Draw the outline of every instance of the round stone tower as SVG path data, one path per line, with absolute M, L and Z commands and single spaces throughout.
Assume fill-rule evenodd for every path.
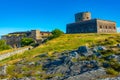
M 89 12 L 83 12 L 75 14 L 75 22 L 85 21 L 86 20 L 90 20 L 91 18 L 91 13 Z

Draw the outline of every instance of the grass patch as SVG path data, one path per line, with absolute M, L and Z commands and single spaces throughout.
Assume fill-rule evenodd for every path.
M 50 53 L 54 52 L 52 53 L 57 52 L 61 52 L 67 50 L 71 50 L 76 49 L 80 46 L 85 45 L 89 46 L 94 45 L 100 45 L 100 42 L 102 42 L 106 40 L 107 42 L 108 43 L 110 39 L 111 44 L 110 45 L 114 44 L 113 43 L 117 44 L 119 42 L 118 40 L 120 39 L 120 35 L 118 34 L 65 34 L 59 37 L 46 42 L 47 43 L 45 43 L 34 49 L 33 50 L 25 51 L 24 54 L 16 55 L 13 57 L 8 58 L 0 62 L 0 63 L 4 62 L 4 63 L 10 60 L 20 59 L 27 58 L 29 59 L 34 57 L 42 53 L 46 53 L 50 52 L 48 53 L 52 52 Z M 105 45 L 105 46 L 110 44 L 103 44 Z M 112 38 L 112 39 L 109 38 L 113 37 Z

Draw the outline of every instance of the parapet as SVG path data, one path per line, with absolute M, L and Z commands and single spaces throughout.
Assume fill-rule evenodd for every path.
M 86 21 L 87 20 L 91 20 L 91 13 L 89 12 L 82 12 L 75 14 L 75 22 Z

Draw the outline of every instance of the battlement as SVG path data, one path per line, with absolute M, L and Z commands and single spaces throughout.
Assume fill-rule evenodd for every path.
M 91 19 L 91 13 L 89 12 L 82 12 L 75 14 L 75 21 L 76 22 L 67 24 L 66 29 L 66 33 L 116 33 L 117 32 L 116 27 L 116 22 L 114 21 L 109 20 L 97 19 Z
M 89 20 L 91 19 L 91 13 L 89 12 L 82 12 L 75 14 L 75 22 L 77 22 Z
M 40 33 L 40 30 L 30 30 L 32 31 L 20 32 L 15 32 L 7 34 L 8 35 L 4 35 L 0 38 L 7 41 L 6 42 L 7 44 L 12 46 L 13 47 L 21 47 L 21 39 L 25 37 L 29 38 L 33 38 L 36 42 L 38 42 L 42 41 L 42 39 L 47 37 L 51 35 L 51 32 L 47 32 L 43 31 L 45 32 L 41 31 Z

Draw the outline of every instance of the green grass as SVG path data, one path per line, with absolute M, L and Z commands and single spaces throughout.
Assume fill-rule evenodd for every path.
M 42 53 L 48 53 L 49 55 L 49 52 L 51 56 L 53 54 L 51 53 L 57 52 L 61 52 L 67 50 L 71 50 L 76 49 L 80 46 L 85 45 L 89 46 L 94 45 L 108 45 L 106 46 L 113 45 L 119 43 L 120 37 L 120 35 L 118 34 L 65 34 L 59 37 L 46 42 L 47 43 L 45 43 L 34 49 L 27 51 L 26 51 L 22 54 L 13 56 L 13 57 L 8 58 L 2 61 L 0 61 L 0 64 L 3 64 L 10 61 L 11 60 L 21 59 L 26 58 L 30 59 L 31 57 L 31 59 L 37 55 L 41 54 Z M 110 42 L 112 43 L 108 44 L 106 43 L 109 43 Z M 110 41 L 114 41 L 112 42 Z
M 38 77 L 38 79 L 39 80 L 39 78 L 43 79 L 43 80 L 54 76 L 56 76 L 52 74 L 50 75 L 46 75 L 44 71 L 43 69 L 42 71 L 42 65 L 36 65 L 30 66 L 26 63 L 32 62 L 36 62 L 38 61 L 45 60 L 47 58 L 54 59 L 53 55 L 56 56 L 60 54 L 58 53 L 68 50 L 72 50 L 76 49 L 80 46 L 85 45 L 91 47 L 93 46 L 91 45 L 97 45 L 112 46 L 118 44 L 116 43 L 120 43 L 120 34 L 65 34 L 57 38 L 50 40 L 43 44 L 39 46 L 38 47 L 28 51 L 26 51 L 22 54 L 18 54 L 0 61 L 0 65 L 7 64 L 9 64 L 9 66 L 7 70 L 8 74 L 6 77 L 13 78 L 11 77 L 15 76 L 19 78 L 26 76 L 33 76 Z M 95 59 L 102 63 L 105 61 L 103 57 L 103 59 L 98 59 L 94 56 L 90 58 L 82 57 L 81 56 L 78 60 L 84 60 Z M 110 50 L 112 51 L 108 51 L 102 52 L 102 55 L 106 56 L 113 53 L 114 51 Z M 110 69 L 106 70 L 111 74 L 118 74 L 115 71 Z M 39 55 L 43 53 L 47 53 L 47 56 L 45 57 L 37 57 L 35 56 Z M 14 64 L 19 62 L 21 64 L 25 65 L 20 67 L 19 67 Z M 41 73 L 40 75 L 36 74 L 37 71 L 40 71 Z M 77 60 L 77 59 L 73 59 L 73 62 L 76 62 Z M 59 73 L 55 75 L 64 76 Z M 22 71 L 21 70 L 25 72 L 23 73 L 19 72 Z M 118 69 L 116 66 L 114 69 Z M 57 53 L 58 54 L 53 54 L 53 53 Z M 19 61 L 22 60 L 24 61 Z M 118 66 L 119 68 L 119 65 Z

